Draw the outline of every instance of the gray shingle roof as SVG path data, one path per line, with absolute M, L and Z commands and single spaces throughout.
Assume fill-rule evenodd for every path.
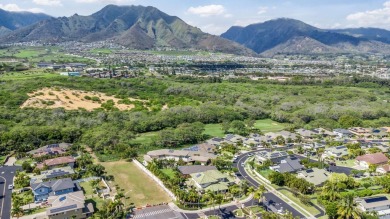
M 199 173 L 204 172 L 210 170 L 216 170 L 218 169 L 214 166 L 210 166 L 196 165 L 193 165 L 189 166 L 179 166 L 178 169 L 182 174 L 186 175 L 195 173 Z

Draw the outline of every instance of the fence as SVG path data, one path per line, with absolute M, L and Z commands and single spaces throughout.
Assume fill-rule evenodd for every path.
M 176 201 L 176 196 L 167 188 L 166 187 L 160 179 L 158 178 L 152 173 L 143 165 L 137 160 L 134 159 L 133 162 L 142 170 L 158 184 L 164 191 L 168 193 L 168 194 L 172 199 Z

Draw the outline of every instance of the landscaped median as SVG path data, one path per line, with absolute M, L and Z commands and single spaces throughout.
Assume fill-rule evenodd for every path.
M 246 163 L 245 168 L 246 171 L 252 178 L 261 183 L 271 192 L 274 193 L 280 198 L 289 204 L 294 208 L 304 215 L 309 218 L 315 218 L 314 215 L 310 212 L 314 210 L 309 208 L 310 207 L 303 204 L 299 201 L 293 200 L 288 197 L 280 192 L 276 190 L 275 186 L 270 183 L 269 181 L 258 173 L 252 170 Z

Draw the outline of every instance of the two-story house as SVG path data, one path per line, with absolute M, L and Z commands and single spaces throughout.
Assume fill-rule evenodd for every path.
M 77 219 L 82 219 L 87 218 L 93 214 L 94 210 L 92 203 L 85 203 L 85 197 L 82 191 L 78 191 L 62 195 L 49 197 L 48 202 L 49 206 L 50 206 L 46 212 L 46 214 L 49 219 L 62 219 L 66 218 L 68 219 L 72 218 Z
M 63 178 L 65 179 L 61 179 L 44 182 L 37 183 L 33 183 L 30 185 L 32 189 L 34 196 L 34 198 L 35 202 L 39 202 L 47 200 L 49 196 L 56 196 L 65 194 L 73 192 L 77 187 L 71 178 Z
M 331 147 L 325 150 L 324 154 L 321 156 L 324 158 L 331 158 L 340 159 L 344 157 L 345 156 L 349 155 L 348 148 L 345 146 L 338 146 L 336 147 Z
M 390 200 L 385 196 L 370 196 L 372 197 L 357 198 L 356 201 L 361 211 L 366 212 L 376 212 L 379 218 L 380 219 L 390 219 Z

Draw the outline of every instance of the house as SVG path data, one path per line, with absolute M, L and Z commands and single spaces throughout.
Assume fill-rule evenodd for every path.
M 46 216 L 50 219 L 62 219 L 66 218 L 83 219 L 92 216 L 94 209 L 92 203 L 85 204 L 85 197 L 83 191 L 79 191 L 61 195 L 49 197 L 48 202 L 49 207 L 46 212 Z
M 271 139 L 272 141 L 276 141 L 275 140 L 278 136 L 282 136 L 285 140 L 290 139 L 293 141 L 295 141 L 297 138 L 297 134 L 289 132 L 290 131 L 281 131 L 279 132 L 270 132 L 265 134 L 265 136 L 267 139 Z
M 313 169 L 309 169 L 298 172 L 298 175 L 296 175 L 300 178 L 302 178 L 309 182 L 314 184 L 315 186 L 319 186 L 323 184 L 328 178 L 330 174 L 324 169 L 312 168 Z
M 189 184 L 194 186 L 198 191 L 202 192 L 206 191 L 219 192 L 225 192 L 228 190 L 228 186 L 235 182 L 226 175 L 217 170 L 209 170 L 207 171 L 198 173 L 194 173 L 190 174 L 191 178 L 189 182 Z
M 389 219 L 390 217 L 390 200 L 385 196 L 370 196 L 372 197 L 357 198 L 356 201 L 357 205 L 358 203 L 358 208 L 363 212 L 376 212 L 379 218 L 380 219 Z
M 348 130 L 355 135 L 360 136 L 369 136 L 371 132 L 371 130 L 367 128 L 357 127 L 351 127 L 353 128 L 349 128 Z
M 336 146 L 338 147 L 333 147 L 326 149 L 325 150 L 324 154 L 321 156 L 324 158 L 331 158 L 340 159 L 344 156 L 347 156 L 349 154 L 348 150 L 346 146 Z
M 355 163 L 364 169 L 368 169 L 370 165 L 375 165 L 388 164 L 386 163 L 390 160 L 381 152 L 377 152 L 379 153 L 370 154 L 366 154 L 361 156 L 356 157 Z
M 214 166 L 195 165 L 189 165 L 191 166 L 179 166 L 178 168 L 179 172 L 183 175 L 187 175 L 187 176 L 194 173 L 200 173 L 205 172 L 209 170 L 216 170 L 218 169 Z
M 305 149 L 312 150 L 316 150 L 320 148 L 325 148 L 326 145 L 322 143 L 315 142 L 313 143 L 308 143 L 303 145 L 304 150 Z
M 341 138 L 346 138 L 344 137 L 348 138 L 353 136 L 354 134 L 348 130 L 346 129 L 334 129 L 333 131 L 337 136 Z
M 243 141 L 243 145 L 247 147 L 260 147 L 261 145 L 261 140 L 257 138 L 258 139 L 254 138 L 245 138 Z
M 271 167 L 269 168 L 277 172 L 284 173 L 291 173 L 295 172 L 300 171 L 304 168 L 303 167 L 300 163 L 300 159 L 299 159 L 295 157 L 291 157 L 289 158 L 283 159 L 279 165 Z
M 312 131 L 316 133 L 318 135 L 322 135 L 324 137 L 334 137 L 338 135 L 334 133 L 325 129 L 321 128 L 317 128 L 312 130 Z
M 371 133 L 371 136 L 379 138 L 383 138 L 389 136 L 389 132 L 388 134 L 387 129 L 380 128 L 376 129 L 374 129 L 376 128 L 372 129 L 370 135 Z
M 61 72 L 60 75 L 63 76 L 77 77 L 81 76 L 80 72 Z
M 390 165 L 388 164 L 387 164 L 377 167 L 376 172 L 381 174 L 385 174 L 390 173 Z
M 51 159 L 46 160 L 41 163 L 40 162 L 37 166 L 38 169 L 42 169 L 46 166 L 50 168 L 48 169 L 52 169 L 56 167 L 67 165 L 73 168 L 76 161 L 72 156 L 68 156 L 64 157 L 59 157 Z
M 207 144 L 210 144 L 215 146 L 219 146 L 223 143 L 230 143 L 223 138 L 213 137 L 215 138 L 212 138 L 206 141 Z
M 65 178 L 63 179 L 53 180 L 45 182 L 35 183 L 30 184 L 30 186 L 32 190 L 34 195 L 34 199 L 36 202 L 45 201 L 47 200 L 49 196 L 54 196 L 66 194 L 74 191 L 78 186 L 73 182 L 71 178 Z
M 316 134 L 317 136 L 317 133 L 310 130 L 302 129 L 303 128 L 295 130 L 296 133 L 300 135 L 305 139 L 310 139 L 314 137 Z
M 231 143 L 234 143 L 243 142 L 244 139 L 245 138 L 239 135 L 232 134 L 228 134 L 225 136 L 225 140 L 226 140 Z
M 38 148 L 38 149 L 27 152 L 29 154 L 33 156 L 34 157 L 41 157 L 47 155 L 51 155 L 51 156 L 64 154 L 71 146 L 71 144 L 65 143 L 61 143 L 59 144 L 54 144 L 48 145 Z
M 216 158 L 216 155 L 212 153 L 208 153 L 195 151 L 179 150 L 166 149 L 163 149 L 159 150 L 150 151 L 145 155 L 144 156 L 144 160 L 146 165 L 154 159 L 160 159 L 173 160 L 177 161 L 181 160 L 187 163 L 199 162 L 202 164 L 206 164 L 212 159 Z
M 52 179 L 62 177 L 71 175 L 75 173 L 73 169 L 69 166 L 65 166 L 65 167 L 56 168 L 49 170 L 45 171 L 41 171 L 41 175 L 31 176 L 30 183 L 30 184 L 34 183 L 38 183 Z
M 188 148 L 183 149 L 183 150 L 196 152 L 209 153 L 214 153 L 216 150 L 216 146 L 211 144 L 206 143 L 202 143 L 204 144 L 195 145 Z
M 277 151 L 273 152 L 265 151 L 261 151 L 255 154 L 257 155 L 255 156 L 256 160 L 260 163 L 264 163 L 265 161 L 269 160 L 273 163 L 277 164 L 281 162 L 281 161 L 285 159 L 289 156 L 287 152 L 283 151 Z

